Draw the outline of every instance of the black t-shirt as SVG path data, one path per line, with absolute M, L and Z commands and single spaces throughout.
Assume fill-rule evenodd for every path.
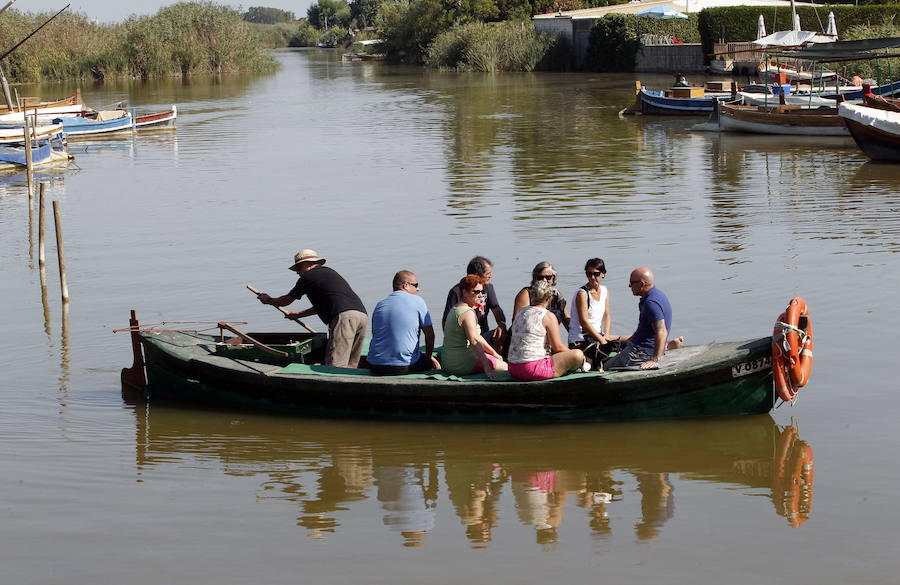
M 488 315 L 494 307 L 500 307 L 499 302 L 493 287 L 492 283 L 488 283 L 483 287 L 486 293 L 485 306 L 485 310 L 483 313 L 476 307 L 476 312 L 482 335 L 491 330 L 488 323 Z M 461 290 L 458 284 L 451 288 L 448 294 L 441 322 L 442 326 L 446 319 L 447 315 L 452 308 L 461 301 Z
M 298 279 L 297 283 L 288 294 L 295 299 L 299 300 L 305 293 L 321 319 L 327 325 L 341 312 L 349 310 L 355 310 L 366 313 L 366 309 L 358 296 L 344 279 L 334 270 L 325 266 L 319 266 L 308 271 Z

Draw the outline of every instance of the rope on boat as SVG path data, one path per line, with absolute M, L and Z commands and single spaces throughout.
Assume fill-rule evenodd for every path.
M 157 323 L 153 323 L 146 326 L 133 327 L 118 329 L 114 329 L 112 333 L 125 332 L 168 332 L 191 333 L 200 333 L 220 329 L 219 325 L 219 321 L 168 321 Z M 160 329 L 157 327 L 162 327 L 171 324 L 179 325 L 182 324 L 196 324 L 200 325 L 209 324 L 212 326 L 201 329 Z M 248 322 L 231 322 L 229 323 L 245 325 Z

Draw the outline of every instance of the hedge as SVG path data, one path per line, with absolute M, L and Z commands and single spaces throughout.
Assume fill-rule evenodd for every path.
M 701 41 L 698 31 L 698 14 L 691 14 L 688 19 L 657 20 L 633 15 L 611 14 L 597 20 L 590 33 L 588 50 L 584 64 L 585 70 L 602 72 L 623 71 L 633 71 L 638 53 L 641 48 L 641 36 L 645 34 L 664 36 L 673 36 L 686 43 L 697 43 Z

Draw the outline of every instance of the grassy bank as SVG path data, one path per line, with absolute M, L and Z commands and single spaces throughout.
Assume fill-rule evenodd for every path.
M 126 76 L 140 78 L 233 72 L 263 72 L 276 70 L 277 66 L 252 28 L 236 10 L 208 3 L 190 2 L 169 5 L 152 16 L 130 18 L 121 24 L 103 25 L 92 22 L 85 15 L 63 14 L 36 35 L 3 62 L 4 71 L 12 82 L 29 82 L 48 80 L 85 79 L 103 80 L 108 77 Z M 7 48 L 39 26 L 49 15 L 45 14 L 34 15 L 8 11 L 0 17 L 0 37 Z
M 545 34 L 537 33 L 529 20 L 517 22 L 491 23 L 475 22 L 455 27 L 437 35 L 426 52 L 426 63 L 433 67 L 466 71 L 492 72 L 497 71 L 534 71 L 558 42 L 556 38 Z

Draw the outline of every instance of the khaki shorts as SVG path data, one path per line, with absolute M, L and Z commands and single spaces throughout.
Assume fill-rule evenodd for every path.
M 329 324 L 329 337 L 326 354 L 325 365 L 356 368 L 359 362 L 369 319 L 365 313 L 354 310 L 340 312 Z

